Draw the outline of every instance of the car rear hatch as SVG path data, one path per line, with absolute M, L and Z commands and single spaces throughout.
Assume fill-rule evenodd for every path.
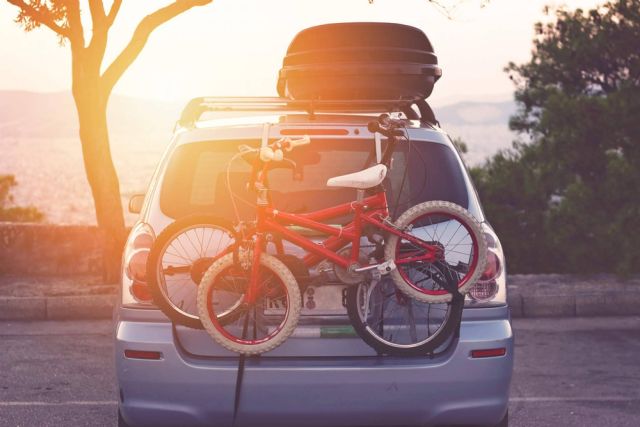
M 337 357 L 376 356 L 376 352 L 357 336 L 346 315 L 347 310 L 343 309 L 343 316 L 336 316 L 318 317 L 308 314 L 310 310 L 304 310 L 298 326 L 291 337 L 279 347 L 261 356 L 264 357 Z M 237 356 L 218 345 L 203 331 L 177 326 L 176 331 L 176 338 L 183 351 L 191 355 L 215 357 Z
M 270 131 L 272 136 L 314 134 L 311 145 L 299 148 L 287 155 L 296 162 L 297 168 L 272 169 L 269 176 L 269 184 L 275 206 L 283 211 L 297 213 L 311 211 L 356 199 L 356 189 L 330 189 L 325 186 L 327 178 L 358 171 L 375 164 L 376 154 L 374 138 L 366 129 L 366 125 L 331 126 L 319 132 L 316 124 L 312 130 L 303 125 L 278 125 Z M 241 219 L 248 220 L 256 215 L 250 201 L 256 197 L 245 188 L 251 166 L 242 160 L 234 161 L 228 171 L 229 183 L 226 178 L 229 159 L 238 151 L 238 145 L 260 146 L 260 139 L 230 139 L 192 142 L 178 146 L 170 161 L 161 187 L 160 204 L 163 214 L 174 219 L 190 214 L 204 212 L 235 220 L 229 189 L 241 202 L 236 204 Z M 391 215 L 396 217 L 409 207 L 427 200 L 447 200 L 469 208 L 470 201 L 468 183 L 456 153 L 443 140 L 447 137 L 440 133 L 423 129 L 412 129 L 412 144 L 401 144 L 394 155 L 393 165 L 385 182 Z M 298 328 L 284 344 L 261 357 L 361 357 L 376 356 L 376 352 L 357 336 L 347 317 L 346 308 L 346 288 L 329 272 L 326 280 L 316 280 L 303 290 L 303 309 Z M 185 353 L 201 357 L 227 357 L 235 355 L 216 344 L 205 331 L 175 326 L 176 341 Z M 288 244 L 286 252 L 299 256 L 303 254 L 302 250 Z M 322 236 L 308 236 L 320 243 Z M 434 136 L 432 141 L 425 140 L 427 134 Z M 317 268 L 327 268 L 328 263 Z M 347 222 L 347 218 L 337 220 Z

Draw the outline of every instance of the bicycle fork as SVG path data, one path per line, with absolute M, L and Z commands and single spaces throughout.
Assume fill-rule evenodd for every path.
M 246 293 L 246 304 L 253 305 L 258 297 L 260 289 L 259 277 L 260 265 L 260 260 L 263 248 L 263 243 L 264 237 L 262 233 L 258 232 L 255 240 L 253 243 L 253 252 L 252 257 L 253 257 L 251 265 L 249 286 Z

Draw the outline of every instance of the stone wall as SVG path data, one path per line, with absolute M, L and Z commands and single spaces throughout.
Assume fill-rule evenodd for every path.
M 101 274 L 103 265 L 103 238 L 96 226 L 60 225 L 17 223 L 0 222 L 0 274 L 23 275 L 56 275 Z

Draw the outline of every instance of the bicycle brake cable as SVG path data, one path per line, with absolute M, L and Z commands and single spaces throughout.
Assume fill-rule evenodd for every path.
M 237 199 L 253 207 L 254 205 L 248 201 L 233 192 L 230 180 L 230 173 L 232 162 L 243 155 L 249 151 L 243 151 L 245 152 L 240 152 L 231 157 L 227 164 L 226 177 L 226 184 L 236 219 L 237 224 L 241 222 L 240 215 L 236 201 Z M 244 233 L 244 228 L 241 230 L 243 234 L 242 238 L 245 238 Z M 252 150 L 252 152 L 257 152 L 257 150 Z
M 410 164 L 411 156 L 411 152 L 412 144 L 406 125 L 403 126 L 405 133 L 405 137 L 409 145 L 408 150 L 406 157 L 407 161 L 402 180 L 400 185 L 396 199 L 396 202 L 394 206 L 393 218 L 395 220 L 399 208 L 400 200 L 405 183 L 408 173 Z

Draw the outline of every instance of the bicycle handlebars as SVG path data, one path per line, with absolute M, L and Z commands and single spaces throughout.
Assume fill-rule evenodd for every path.
M 294 139 L 288 137 L 282 138 L 267 146 L 260 148 L 259 150 L 255 149 L 251 149 L 245 145 L 239 147 L 241 152 L 255 151 L 259 151 L 259 157 L 262 162 L 266 163 L 272 161 L 282 161 L 284 157 L 284 151 L 290 152 L 295 148 L 304 145 L 308 145 L 311 141 L 308 135 L 304 135 L 302 138 Z
M 402 120 L 393 119 L 387 114 L 381 114 L 377 121 L 373 121 L 368 123 L 368 130 L 373 133 L 379 133 L 389 138 L 393 138 L 404 135 L 403 129 L 405 125 Z
M 260 148 L 260 160 L 263 162 L 277 161 L 281 161 L 284 157 L 283 151 L 280 149 L 274 149 L 270 146 Z
M 285 138 L 284 139 L 279 141 L 283 144 L 283 148 L 287 151 L 291 151 L 294 148 L 299 146 L 306 145 L 310 144 L 311 141 L 309 136 L 308 135 L 304 135 L 303 137 L 297 139 Z
M 405 123 L 401 120 L 393 119 L 387 114 L 381 114 L 376 121 L 368 122 L 368 130 L 373 133 L 380 133 L 388 138 L 388 143 L 385 148 L 380 163 L 386 165 L 389 169 L 391 166 L 391 159 L 396 145 L 398 141 L 397 137 L 407 137 L 405 134 Z

